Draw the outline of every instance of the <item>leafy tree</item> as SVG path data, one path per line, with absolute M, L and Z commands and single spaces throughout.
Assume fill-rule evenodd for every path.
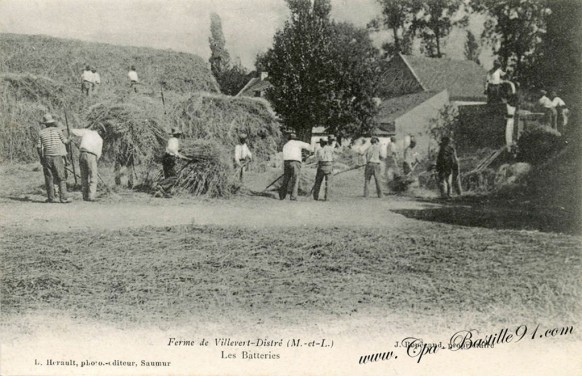
M 474 34 L 469 30 L 467 33 L 467 38 L 464 47 L 464 54 L 466 59 L 472 61 L 477 62 L 475 63 L 480 64 L 479 56 L 481 51 L 480 46 Z
M 455 19 L 463 4 L 463 0 L 412 0 L 412 10 L 414 14 L 414 19 L 410 28 L 422 39 L 422 45 L 425 55 L 432 57 L 442 57 L 442 50 L 444 40 L 455 26 L 466 27 L 468 23 L 468 16 L 463 16 L 459 18 Z
M 224 94 L 231 95 L 236 95 L 248 82 L 250 78 L 248 72 L 244 66 L 240 63 L 242 62 L 238 61 L 231 66 L 225 71 L 220 75 L 220 79 L 216 80 L 220 83 L 221 90 Z
M 545 33 L 545 23 L 547 16 L 552 12 L 548 6 L 548 0 L 473 0 L 471 6 L 473 10 L 486 14 L 490 18 L 485 22 L 482 37 L 494 48 L 494 52 L 499 58 L 503 66 L 513 67 L 514 75 L 523 84 L 531 84 L 531 76 L 528 80 L 528 70 L 535 66 L 539 57 L 538 52 L 539 45 Z
M 393 41 L 384 43 L 382 47 L 387 56 L 392 56 L 398 53 L 407 54 L 412 54 L 412 49 L 413 35 L 409 29 L 412 19 L 412 0 L 377 0 L 382 7 L 382 15 L 368 23 L 368 28 L 372 30 L 380 30 L 382 26 L 392 32 Z
M 309 0 L 287 0 L 291 15 L 282 29 L 276 32 L 272 48 L 267 51 L 260 63 L 269 73 L 269 78 L 274 87 L 267 92 L 267 96 L 287 127 L 294 130 L 300 139 L 306 141 L 310 139 L 312 126 L 323 126 L 339 136 L 351 136 L 355 134 L 367 132 L 372 126 L 376 108 L 373 98 L 378 52 L 373 46 L 366 30 L 357 28 L 349 24 L 332 22 L 329 15 L 331 8 L 329 0 L 315 0 L 313 6 Z

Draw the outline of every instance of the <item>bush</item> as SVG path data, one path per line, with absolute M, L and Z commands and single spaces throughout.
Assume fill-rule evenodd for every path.
M 533 165 L 541 164 L 551 158 L 555 153 L 559 151 L 563 144 L 560 133 L 547 126 L 533 125 L 522 134 L 517 143 L 517 161 L 522 162 L 529 163 Z

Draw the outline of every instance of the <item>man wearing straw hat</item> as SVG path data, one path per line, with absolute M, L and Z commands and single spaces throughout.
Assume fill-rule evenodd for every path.
M 176 158 L 180 158 L 186 160 L 191 160 L 179 152 L 179 137 L 183 134 L 180 130 L 176 128 L 172 128 L 171 133 L 172 137 L 169 138 L 167 144 L 164 157 L 162 159 L 164 178 L 167 178 L 176 176 L 175 166 L 176 164 Z
M 242 133 L 239 137 L 239 143 L 235 147 L 235 155 L 234 157 L 236 166 L 240 171 L 239 178 L 241 182 L 243 182 L 244 174 L 246 168 L 248 164 L 252 159 L 252 155 L 246 143 L 247 135 Z
M 80 152 L 79 161 L 83 200 L 86 201 L 95 201 L 97 188 L 98 172 L 97 162 L 102 153 L 103 140 L 97 131 L 86 129 L 71 129 L 71 133 L 76 136 L 81 137 L 81 140 L 79 148 Z
M 293 201 L 297 200 L 298 192 L 299 178 L 302 160 L 302 150 L 307 150 L 311 152 L 312 148 L 310 144 L 297 140 L 295 133 L 290 133 L 288 136 L 288 142 L 284 145 L 283 150 L 284 169 L 283 182 L 279 190 L 279 196 L 280 200 L 284 200 L 287 194 L 289 183 L 292 187 L 292 191 L 289 199 Z
M 58 127 L 58 123 L 53 119 L 52 115 L 48 113 L 44 115 L 42 122 L 46 127 L 39 132 L 39 137 L 37 145 L 37 150 L 43 170 L 48 199 L 45 201 L 49 203 L 55 202 L 54 181 L 59 185 L 60 203 L 70 203 L 72 200 L 68 198 L 67 191 L 66 181 L 65 160 L 67 153 L 65 146 L 71 140 L 66 138 Z
M 331 185 L 331 181 L 333 169 L 333 157 L 334 149 L 332 145 L 333 139 L 330 135 L 329 145 L 325 138 L 320 139 L 318 142 L 322 146 L 315 152 L 315 158 L 318 164 L 313 193 L 314 200 L 318 201 L 321 187 L 323 180 L 325 179 L 324 201 L 327 201 L 330 197 Z

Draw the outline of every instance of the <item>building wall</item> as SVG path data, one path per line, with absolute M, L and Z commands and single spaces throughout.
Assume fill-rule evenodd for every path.
M 431 119 L 436 118 L 440 110 L 449 103 L 449 94 L 445 89 L 421 104 L 395 120 L 397 144 L 404 148 L 408 146 L 410 140 L 410 136 L 414 136 L 417 143 L 416 150 L 422 159 L 428 156 L 429 146 L 434 150 L 437 147 L 436 142 L 430 140 L 430 123 Z

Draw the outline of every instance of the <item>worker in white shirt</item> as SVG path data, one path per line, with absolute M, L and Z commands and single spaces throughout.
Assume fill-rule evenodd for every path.
M 489 71 L 488 71 L 486 84 L 485 89 L 485 93 L 487 96 L 487 103 L 497 103 L 501 101 L 501 95 L 500 91 L 501 85 L 504 81 L 503 78 L 506 74 L 501 68 L 501 63 L 496 59 L 493 64 L 493 68 Z
M 100 75 L 97 71 L 96 68 L 93 67 L 91 70 L 93 75 L 93 81 L 92 90 L 95 94 L 97 92 L 100 86 L 101 81 L 100 79 Z
M 81 76 L 81 90 L 85 95 L 89 96 L 91 90 L 92 90 L 94 76 L 93 78 L 93 73 L 91 70 L 91 66 L 87 65 Z
M 133 89 L 137 94 L 137 86 L 139 83 L 139 81 L 135 66 L 131 65 L 130 70 L 128 73 L 128 77 L 130 81 L 130 90 Z
M 320 188 L 325 178 L 324 201 L 327 201 L 330 197 L 334 155 L 334 148 L 332 144 L 334 140 L 332 136 L 330 136 L 329 141 L 323 138 L 318 141 L 321 147 L 316 150 L 315 154 L 315 158 L 317 165 L 317 169 L 313 193 L 313 197 L 316 202 L 319 198 Z
M 285 200 L 290 183 L 292 187 L 292 190 L 290 200 L 297 200 L 298 193 L 299 177 L 301 169 L 302 157 L 302 151 L 305 150 L 312 152 L 313 150 L 310 144 L 297 140 L 295 133 L 290 133 L 288 137 L 288 142 L 284 145 L 283 150 L 284 170 L 283 183 L 279 191 L 279 196 L 280 200 Z
M 364 197 L 369 197 L 369 183 L 372 177 L 374 177 L 376 188 L 377 197 L 382 199 L 383 195 L 380 178 L 381 172 L 381 160 L 386 159 L 386 149 L 379 144 L 379 139 L 376 137 L 372 137 L 370 141 L 370 145 L 362 151 L 364 156 L 365 156 L 366 162 L 364 174 L 365 179 L 364 182 Z
M 540 90 L 540 97 L 538 101 L 539 106 L 541 107 L 546 116 L 546 121 L 553 129 L 557 129 L 557 111 L 552 101 L 547 96 L 547 92 L 544 90 Z
M 71 129 L 71 133 L 75 136 L 81 137 L 79 162 L 81 178 L 83 200 L 88 201 L 95 201 L 96 195 L 98 175 L 98 170 L 97 163 L 102 154 L 103 140 L 98 131 L 87 129 Z
M 239 143 L 235 147 L 235 154 L 234 158 L 235 160 L 236 168 L 240 169 L 239 178 L 242 183 L 244 178 L 244 173 L 248 165 L 252 159 L 252 154 L 249 149 L 246 143 L 247 137 L 246 133 L 239 136 Z
M 557 110 L 557 125 L 559 133 L 563 133 L 566 129 L 568 122 L 569 114 L 569 110 L 566 105 L 564 101 L 559 97 L 557 95 L 556 90 L 552 90 L 550 93 L 550 98 L 552 102 L 553 107 Z
M 164 156 L 162 159 L 164 178 L 167 178 L 176 176 L 175 166 L 177 158 L 183 159 L 188 161 L 192 159 L 187 157 L 180 153 L 179 148 L 179 138 L 183 133 L 178 129 L 175 128 L 171 130 L 171 136 L 168 140 L 167 145 Z

